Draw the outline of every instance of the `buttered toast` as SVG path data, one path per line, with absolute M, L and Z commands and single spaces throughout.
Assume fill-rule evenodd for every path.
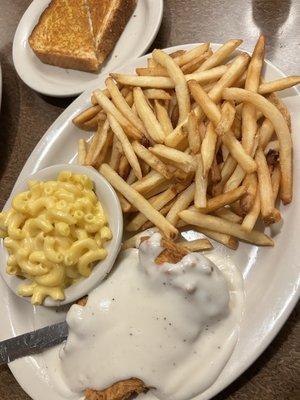
M 92 72 L 98 71 L 100 67 L 112 50 L 125 27 L 133 11 L 137 0 L 52 0 L 41 16 L 38 23 L 33 30 L 29 38 L 29 43 L 32 49 L 42 62 L 48 64 L 60 67 Z

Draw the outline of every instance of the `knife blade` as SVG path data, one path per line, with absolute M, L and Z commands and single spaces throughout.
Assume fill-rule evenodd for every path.
M 0 342 L 0 365 L 8 363 L 16 359 L 40 352 L 40 351 L 56 345 L 67 339 L 68 335 L 68 326 L 65 321 L 60 323 L 49 326 L 24 334 Z

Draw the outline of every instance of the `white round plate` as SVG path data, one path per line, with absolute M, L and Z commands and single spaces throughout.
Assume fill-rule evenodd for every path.
M 11 208 L 13 197 L 22 192 L 28 190 L 27 180 L 38 180 L 45 181 L 57 179 L 59 172 L 66 170 L 76 173 L 85 174 L 94 182 L 94 189 L 96 194 L 102 205 L 108 220 L 110 228 L 112 232 L 112 239 L 106 243 L 106 248 L 108 253 L 105 259 L 95 265 L 90 276 L 83 279 L 65 289 L 65 299 L 61 301 L 54 300 L 50 297 L 47 297 L 44 302 L 45 306 L 55 307 L 65 305 L 73 302 L 83 297 L 98 285 L 109 273 L 114 264 L 121 247 L 123 232 L 123 217 L 121 208 L 117 194 L 108 181 L 93 168 L 85 166 L 73 164 L 57 164 L 38 170 L 35 174 L 28 176 L 22 181 L 18 181 L 19 183 L 14 188 L 6 204 L 6 209 Z M 0 272 L 2 277 L 10 288 L 18 295 L 18 289 L 21 283 L 25 283 L 23 279 L 14 275 L 7 274 L 5 266 L 8 259 L 8 253 L 4 245 L 3 240 L 0 243 Z M 25 297 L 24 300 L 31 301 L 31 297 Z
M 300 186 L 295 184 L 293 204 L 281 208 L 284 222 L 276 235 L 274 248 L 259 248 L 242 242 L 236 252 L 216 245 L 217 250 L 232 258 L 243 274 L 245 286 L 245 310 L 240 329 L 240 337 L 232 356 L 216 382 L 205 392 L 195 399 L 200 400 L 208 400 L 227 386 L 249 367 L 270 343 L 288 317 L 299 297 L 300 277 L 300 253 L 299 246 L 300 224 L 300 210 L 298 206 L 300 198 Z M 77 146 L 78 139 L 88 135 L 72 125 L 72 119 L 77 113 L 90 105 L 91 90 L 87 90 L 67 108 L 51 126 L 32 153 L 19 176 L 20 180 L 40 169 L 53 164 L 76 162 Z M 6 287 L 4 282 L 0 280 L 2 299 L 0 303 L 0 318 L 1 322 L 0 339 L 5 339 L 65 319 L 64 311 L 57 312 L 41 307 L 34 307 L 16 296 Z M 53 375 L 55 365 L 53 359 L 58 353 L 58 347 L 41 354 L 17 360 L 9 364 L 14 375 L 26 392 L 35 400 L 65 400 L 65 396 L 57 390 Z M 280 93 L 291 112 L 293 131 L 297 133 L 300 129 L 300 120 L 299 116 L 300 102 L 299 92 L 295 89 L 290 89 Z M 300 136 L 294 134 L 294 163 L 295 183 L 300 181 Z M 146 66 L 147 55 L 119 68 L 118 72 L 133 73 L 136 67 Z M 284 76 L 282 72 L 269 62 L 265 64 L 265 76 L 268 81 Z M 181 45 L 166 50 L 171 52 L 181 49 L 190 49 L 196 45 Z M 104 86 L 104 79 L 102 76 L 98 83 L 98 87 Z M 147 400 L 153 400 L 153 396 L 147 396 Z M 189 237 L 193 238 L 193 231 Z
M 51 0 L 34 0 L 30 5 L 24 14 L 19 24 L 15 34 L 13 45 L 13 61 L 17 72 L 20 77 L 29 87 L 38 92 L 45 95 L 59 97 L 77 96 L 88 88 L 92 88 L 96 86 L 99 79 L 99 74 L 103 74 L 108 73 L 122 65 L 130 59 L 134 59 L 145 53 L 155 38 L 161 23 L 163 12 L 163 0 L 138 0 L 136 8 L 124 31 L 118 41 L 114 49 L 102 67 L 98 74 L 60 68 L 42 63 L 31 49 L 28 42 L 28 38 L 38 21 L 41 14 Z

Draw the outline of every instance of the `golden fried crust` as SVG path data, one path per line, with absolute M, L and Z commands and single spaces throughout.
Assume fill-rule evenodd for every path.
M 146 388 L 143 382 L 139 379 L 135 378 L 131 378 L 123 381 L 120 381 L 105 389 L 101 391 L 98 391 L 89 389 L 85 390 L 85 400 L 125 400 L 130 398 L 130 396 L 144 392 Z
M 163 238 L 161 243 L 164 248 L 164 250 L 159 254 L 155 260 L 155 261 L 158 265 L 165 263 L 163 262 L 175 263 L 179 262 L 183 257 L 189 253 L 185 248 L 167 239 Z

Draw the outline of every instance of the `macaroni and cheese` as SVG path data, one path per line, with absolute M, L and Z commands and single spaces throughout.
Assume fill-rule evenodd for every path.
M 104 247 L 106 242 L 112 238 L 112 234 L 102 207 L 93 190 L 93 182 L 85 175 L 62 171 L 58 176 L 57 180 L 43 182 L 39 181 L 28 181 L 28 191 L 19 194 L 12 200 L 12 208 L 5 212 L 0 213 L 0 236 L 4 238 L 4 244 L 8 251 L 7 273 L 28 279 L 32 282 L 21 284 L 17 292 L 22 296 L 31 296 L 32 305 L 42 304 L 47 295 L 56 300 L 64 300 L 64 289 L 84 277 L 89 276 L 96 261 L 103 260 L 107 255 L 107 251 Z

